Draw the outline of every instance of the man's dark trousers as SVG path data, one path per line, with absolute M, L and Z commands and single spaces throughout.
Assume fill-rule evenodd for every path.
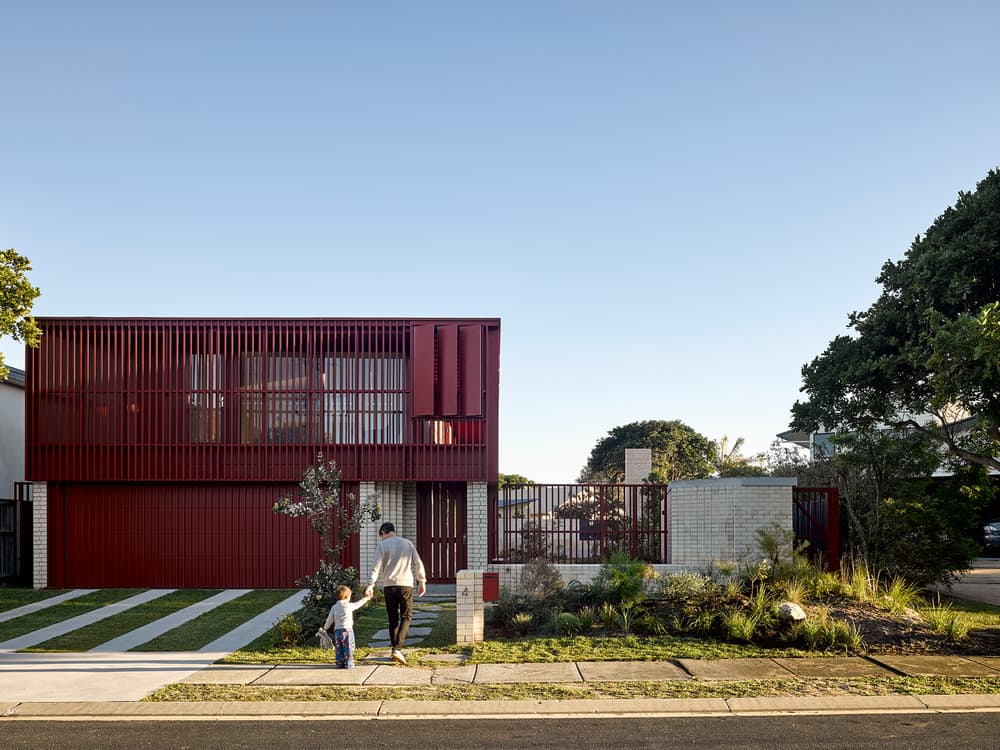
M 412 609 L 413 589 L 409 586 L 387 586 L 383 588 L 391 646 L 392 650 L 402 650 L 412 618 Z

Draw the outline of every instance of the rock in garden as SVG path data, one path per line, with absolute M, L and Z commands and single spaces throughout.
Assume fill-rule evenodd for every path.
M 777 608 L 779 615 L 782 619 L 793 622 L 804 621 L 807 617 L 805 611 L 797 604 L 790 602 L 782 602 Z

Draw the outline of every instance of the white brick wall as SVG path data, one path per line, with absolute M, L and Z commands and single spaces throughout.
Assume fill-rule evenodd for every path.
M 377 531 L 381 524 L 388 521 L 394 524 L 397 534 L 416 543 L 416 486 L 414 482 L 361 482 L 360 487 L 360 494 L 363 501 L 375 493 L 380 511 L 380 519 L 376 521 L 365 521 L 360 531 L 360 546 L 359 577 L 365 586 L 374 563 L 374 555 L 378 541 Z
M 706 570 L 718 561 L 744 563 L 762 555 L 756 535 L 758 529 L 771 527 L 775 522 L 783 529 L 792 530 L 792 489 L 797 482 L 794 478 L 741 478 L 680 481 L 671 483 L 668 510 L 669 518 L 670 564 L 652 566 L 659 574 L 687 570 Z M 597 564 L 555 564 L 565 584 L 575 580 L 586 583 L 594 579 L 601 567 Z M 516 564 L 488 565 L 489 571 L 499 573 L 501 588 L 510 591 L 519 590 L 522 565 Z
M 486 482 L 469 482 L 467 489 L 467 567 L 476 570 L 485 570 L 488 560 L 488 519 L 487 486 Z
M 33 588 L 46 588 L 48 584 L 47 567 L 47 484 L 43 482 L 34 482 L 32 490 L 33 541 Z
M 706 567 L 717 561 L 744 562 L 761 554 L 755 532 L 776 523 L 784 529 L 792 529 L 792 489 L 797 480 L 785 478 L 734 478 L 726 479 L 678 481 L 670 484 L 669 515 L 669 532 L 671 543 L 671 563 L 688 567 Z
M 416 543 L 417 527 L 417 495 L 415 482 L 404 482 L 402 489 L 402 513 L 401 515 L 403 531 L 402 535 L 407 538 Z
M 484 638 L 484 631 L 483 570 L 461 570 L 456 573 L 456 640 L 457 644 L 482 642 Z
M 362 584 L 367 585 L 367 579 L 374 563 L 374 553 L 378 542 L 377 531 L 382 521 L 365 520 L 360 530 L 359 577 Z M 363 502 L 376 493 L 376 482 L 361 482 L 359 489 L 360 498 Z M 377 502 L 384 518 L 383 498 L 379 498 Z

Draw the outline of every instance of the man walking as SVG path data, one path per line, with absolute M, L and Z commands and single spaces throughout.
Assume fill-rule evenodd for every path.
M 385 521 L 379 528 L 379 540 L 369 584 L 365 590 L 365 596 L 372 596 L 376 582 L 382 581 L 391 647 L 391 658 L 398 663 L 407 664 L 402 650 L 412 617 L 412 603 L 414 579 L 418 586 L 418 596 L 423 596 L 426 591 L 426 576 L 424 566 L 414 545 L 408 540 L 396 535 L 394 524 Z

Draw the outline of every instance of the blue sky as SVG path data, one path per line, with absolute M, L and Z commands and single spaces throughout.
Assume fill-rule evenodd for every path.
M 597 440 L 615 426 L 641 419 L 680 419 L 711 439 L 744 437 L 746 454 L 766 450 L 799 394 L 800 370 L 879 293 L 874 280 L 886 259 L 898 259 L 941 212 L 1000 162 L 999 5 L 994 2 L 776 3 L 699 2 L 321 2 L 0 2 L 0 247 L 14 247 L 32 260 L 38 315 L 206 316 L 499 316 L 502 320 L 501 470 L 543 481 L 573 481 Z M 23 366 L 23 350 L 8 339 L 2 346 L 10 365 Z

